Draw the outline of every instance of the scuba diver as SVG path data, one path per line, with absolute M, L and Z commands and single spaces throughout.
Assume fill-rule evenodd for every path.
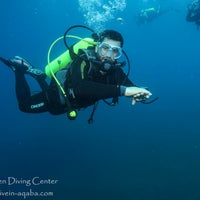
M 106 102 L 113 105 L 118 103 L 118 97 L 122 96 L 131 97 L 133 106 L 137 102 L 144 102 L 152 95 L 150 91 L 144 88 L 138 87 L 131 81 L 123 71 L 122 67 L 126 63 L 117 61 L 124 52 L 122 49 L 124 42 L 122 35 L 118 32 L 113 30 L 106 30 L 98 34 L 93 34 L 93 39 L 89 39 L 81 41 L 84 45 L 77 46 L 78 43 L 71 46 L 66 53 L 62 55 L 65 60 L 67 56 L 70 57 L 70 62 L 66 65 L 60 58 L 53 61 L 57 68 L 47 65 L 44 72 L 35 68 L 26 60 L 16 55 L 13 59 L 6 59 L 0 56 L 0 60 L 14 72 L 16 80 L 16 95 L 18 102 L 19 109 L 23 112 L 30 113 L 37 113 L 48 112 L 54 115 L 57 115 L 67 113 L 69 119 L 74 120 L 77 115 L 77 110 L 93 105 L 94 105 L 92 113 L 88 122 L 91 123 L 96 106 L 98 101 L 113 98 L 112 102 Z M 37 81 L 41 89 L 41 91 L 35 94 L 31 94 L 30 88 L 27 82 L 25 75 L 29 75 Z M 46 77 L 50 77 L 51 79 L 49 84 L 45 81 Z M 66 45 L 68 47 L 65 39 L 67 31 L 63 37 Z M 62 68 L 59 64 L 63 64 Z M 76 26 L 79 27 L 86 27 L 84 26 Z M 85 46 L 82 48 L 79 46 Z
M 136 21 L 137 25 L 147 24 L 147 23 L 151 22 L 158 17 L 170 11 L 171 10 L 173 9 L 165 9 L 161 10 L 160 7 L 161 6 L 157 7 L 159 8 L 151 7 L 144 9 L 140 10 L 136 17 Z
M 200 25 L 200 0 L 196 0 L 194 1 L 188 5 L 188 11 L 186 17 L 186 21 L 191 22 L 195 22 L 195 23 L 197 26 L 198 28 Z

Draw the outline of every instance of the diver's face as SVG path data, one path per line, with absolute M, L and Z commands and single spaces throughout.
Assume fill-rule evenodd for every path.
M 96 49 L 99 56 L 102 61 L 108 60 L 113 62 L 117 59 L 122 55 L 121 42 L 113 40 L 106 38 L 102 41 L 102 42 L 98 44 L 97 49 Z

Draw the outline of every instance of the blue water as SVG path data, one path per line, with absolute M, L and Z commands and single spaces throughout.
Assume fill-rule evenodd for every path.
M 200 69 L 199 53 L 200 49 L 200 30 L 196 30 L 196 24 L 185 22 L 187 4 L 191 1 L 185 0 L 153 1 L 127 0 L 126 9 L 114 13 L 114 18 L 103 23 L 104 28 L 117 30 L 123 34 L 125 41 L 124 49 L 129 56 L 132 65 L 130 77 L 137 85 L 148 86 L 155 97 L 160 96 L 159 100 L 149 105 L 138 104 L 131 106 L 130 99 L 120 98 L 120 104 L 116 107 L 108 107 L 102 101 L 99 105 L 94 117 L 94 122 L 91 126 L 86 123 L 92 109 L 91 107 L 80 112 L 76 121 L 69 121 L 65 115 L 53 116 L 47 113 L 37 114 L 29 114 L 23 113 L 18 110 L 15 94 L 15 81 L 13 73 L 0 63 L 1 118 L 0 149 L 0 192 L 10 191 L 21 192 L 31 189 L 40 192 L 50 191 L 54 192 L 54 197 L 29 197 L 30 199 L 81 200 L 200 200 L 200 186 L 200 129 L 199 120 L 200 105 L 199 101 Z M 69 26 L 77 24 L 85 24 L 84 12 L 81 12 L 78 1 L 34 0 L 22 1 L 6 1 L 1 5 L 0 20 L 0 55 L 10 59 L 15 55 L 23 56 L 39 68 L 43 69 L 47 62 L 47 52 L 50 45 L 57 37 L 61 36 Z M 135 15 L 138 9 L 159 4 L 164 8 L 170 7 L 177 10 L 169 12 L 146 25 L 137 26 L 135 22 Z M 2 182 L 9 177 L 25 180 L 32 180 L 35 176 L 44 179 L 55 179 L 59 180 L 57 184 L 49 184 L 28 186 L 16 183 L 12 185 Z M 37 87 L 34 82 L 30 80 L 32 87 L 37 91 Z M 123 24 L 116 20 L 119 16 L 123 18 Z M 0 197 L 0 199 L 18 199 L 11 197 Z

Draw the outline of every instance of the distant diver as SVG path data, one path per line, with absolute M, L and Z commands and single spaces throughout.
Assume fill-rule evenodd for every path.
M 194 1 L 188 5 L 187 9 L 188 9 L 186 17 L 186 21 L 190 22 L 194 22 L 197 26 L 198 29 L 200 25 L 200 0 L 196 0 Z
M 172 10 L 171 8 L 167 9 L 161 9 L 160 6 L 157 8 L 153 7 L 145 8 L 147 9 L 142 9 L 137 13 L 136 18 L 136 23 L 137 25 L 141 25 L 149 23 L 153 21 L 160 16 Z

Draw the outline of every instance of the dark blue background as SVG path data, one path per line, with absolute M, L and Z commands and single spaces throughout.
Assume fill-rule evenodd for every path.
M 52 199 L 85 200 L 122 200 L 178 200 L 200 200 L 200 135 L 199 115 L 200 107 L 199 99 L 200 71 L 199 53 L 200 49 L 200 32 L 193 23 L 185 22 L 186 8 L 189 1 L 183 0 L 160 1 L 162 6 L 177 9 L 160 17 L 151 23 L 138 27 L 135 22 L 135 15 L 138 10 L 152 4 L 158 4 L 158 1 L 136 1 L 128 0 L 126 9 L 121 13 L 117 13 L 116 17 L 124 17 L 123 25 L 114 18 L 105 24 L 105 28 L 116 29 L 123 34 L 125 41 L 124 48 L 130 58 L 132 67 L 130 77 L 137 85 L 148 86 L 155 97 L 160 96 L 159 100 L 153 104 L 148 105 L 138 104 L 131 106 L 130 99 L 120 98 L 120 104 L 116 107 L 110 108 L 101 102 L 96 112 L 94 124 L 88 126 L 87 121 L 91 111 L 91 107 L 79 113 L 77 120 L 72 122 L 67 119 L 65 115 L 53 116 L 47 113 L 39 114 L 29 114 L 23 113 L 18 110 L 15 94 L 15 82 L 13 73 L 1 63 L 0 67 L 1 115 L 0 160 L 0 179 L 5 179 L 10 176 L 27 179 L 37 176 L 42 178 L 59 179 L 59 184 L 52 186 L 42 186 L 34 189 L 38 191 L 55 191 Z M 15 55 L 23 56 L 39 68 L 43 69 L 47 62 L 47 51 L 52 41 L 63 34 L 69 26 L 77 24 L 84 24 L 84 18 L 78 7 L 78 2 L 48 0 L 50 1 L 36 0 L 7 1 L 3 0 L 0 9 L 0 55 L 9 58 Z M 6 189 L 6 185 L 0 185 L 0 190 L 7 189 L 15 190 L 14 186 Z M 27 190 L 26 186 L 22 186 L 21 190 Z M 34 88 L 35 83 L 30 82 Z

